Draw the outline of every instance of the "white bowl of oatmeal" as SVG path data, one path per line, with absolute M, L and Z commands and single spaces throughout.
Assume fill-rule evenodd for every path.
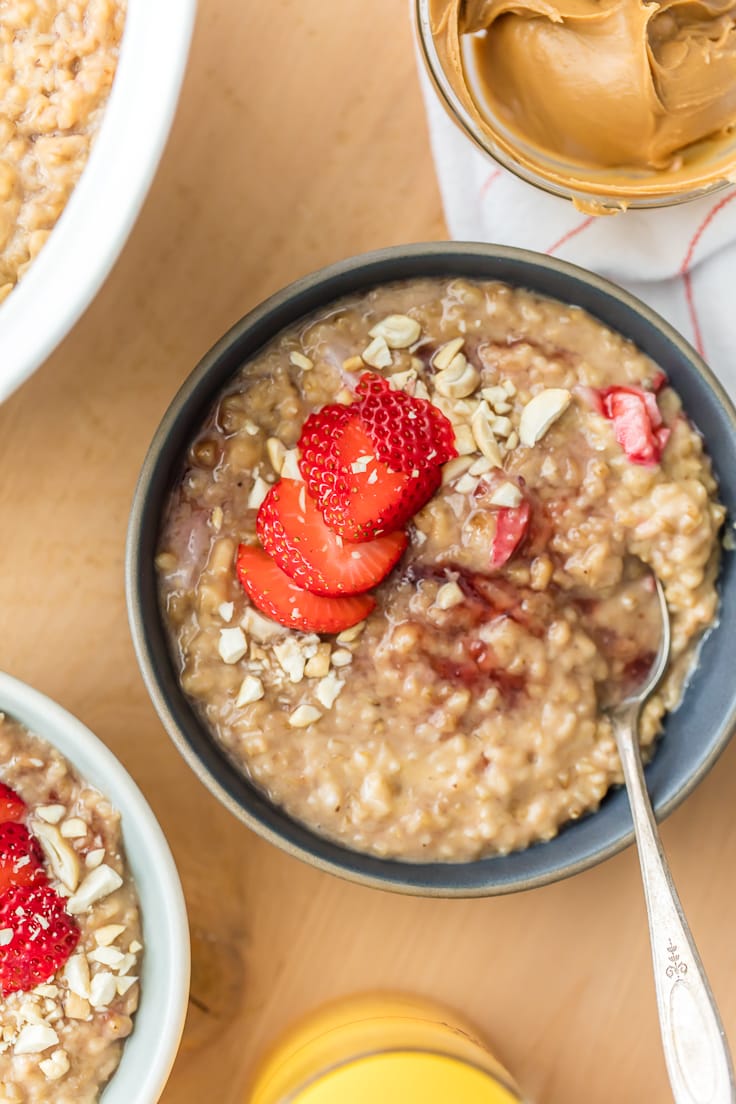
M 7 397 L 53 350 L 88 306 L 121 251 L 150 185 L 170 129 L 185 68 L 197 0 L 178 0 L 175 13 L 167 0 L 51 0 L 4 0 L 0 22 L 0 55 L 6 63 L 0 74 L 0 344 L 4 352 L 0 369 L 0 401 Z
M 0 1099 L 5 1104 L 95 1104 L 155 1104 L 161 1095 L 178 1047 L 188 1000 L 189 948 L 186 912 L 177 872 L 164 836 L 142 794 L 117 760 L 91 732 L 54 702 L 17 680 L 0 673 L 0 963 L 0 1013 L 4 1041 L 0 1048 Z M 34 911 L 46 917 L 39 922 L 47 939 L 57 929 L 69 941 L 58 957 L 37 961 L 9 955 L 21 933 L 11 931 L 18 902 L 33 924 Z M 30 855 L 8 866 L 8 845 L 18 846 L 31 841 Z
M 207 785 L 247 824 L 303 858 L 369 884 L 422 893 L 503 893 L 565 876 L 615 852 L 630 839 L 630 823 L 603 698 L 635 680 L 656 647 L 653 599 L 641 560 L 665 582 L 677 641 L 668 680 L 644 713 L 641 741 L 648 755 L 665 725 L 649 774 L 658 811 L 667 813 L 701 777 L 731 733 L 736 700 L 718 665 L 733 595 L 730 553 L 719 549 L 725 508 L 734 509 L 734 415 L 729 401 L 701 361 L 669 327 L 624 292 L 571 266 L 517 250 L 450 245 L 406 247 L 354 259 L 299 282 L 245 317 L 203 361 L 171 405 L 148 455 L 134 504 L 128 546 L 128 593 L 134 640 L 150 692 L 168 730 Z M 708 708 L 709 722 L 696 742 L 691 736 L 693 702 Z

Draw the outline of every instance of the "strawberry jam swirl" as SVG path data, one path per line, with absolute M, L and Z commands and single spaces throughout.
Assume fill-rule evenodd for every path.
M 4 1104 L 94 1104 L 117 1067 L 125 1038 L 130 1034 L 139 998 L 141 927 L 136 895 L 123 855 L 118 814 L 98 791 L 83 782 L 63 757 L 52 747 L 0 713 L 0 1100 Z
M 360 851 L 414 861 L 463 861 L 511 851 L 554 836 L 565 822 L 594 811 L 621 775 L 605 706 L 638 683 L 657 649 L 659 626 L 652 572 L 664 583 L 673 625 L 673 657 L 664 681 L 643 712 L 640 741 L 649 757 L 667 711 L 677 707 L 700 641 L 716 617 L 719 534 L 725 515 L 704 445 L 660 367 L 582 310 L 499 284 L 453 279 L 394 283 L 333 304 L 278 336 L 232 378 L 192 442 L 162 522 L 157 557 L 161 605 L 182 687 L 224 751 L 269 798 L 315 831 Z

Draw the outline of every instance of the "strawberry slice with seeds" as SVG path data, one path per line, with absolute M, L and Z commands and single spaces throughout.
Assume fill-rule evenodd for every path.
M 314 594 L 331 596 L 363 593 L 376 585 L 395 567 L 409 541 L 403 531 L 390 532 L 369 542 L 355 543 L 345 541 L 327 526 L 322 515 L 303 482 L 282 478 L 269 492 L 259 510 L 257 521 L 257 532 L 264 549 L 282 570 L 300 586 Z
M 446 416 L 430 402 L 393 388 L 386 379 L 373 373 L 364 373 L 355 389 L 361 400 L 351 409 L 357 412 L 372 442 L 376 457 L 394 471 L 412 472 L 430 465 L 440 465 L 457 456 L 454 429 Z
M 612 421 L 616 440 L 632 462 L 646 466 L 653 466 L 659 463 L 662 453 L 670 434 L 670 429 L 664 425 L 655 393 L 631 386 L 615 386 L 601 390 L 602 410 L 605 417 Z
M 239 580 L 253 603 L 261 612 L 284 626 L 306 632 L 327 633 L 338 633 L 364 620 L 375 606 L 375 600 L 369 595 L 330 597 L 313 594 L 301 587 L 283 571 L 261 547 L 241 544 L 238 550 L 236 568 Z
M 0 824 L 8 822 L 15 822 L 23 820 L 27 812 L 27 807 L 25 803 L 16 792 L 6 785 L 0 782 Z
M 0 946 L 0 992 L 4 997 L 19 990 L 28 991 L 52 978 L 73 953 L 80 939 L 80 930 L 73 917 L 67 913 L 64 901 L 49 884 L 13 886 L 0 897 L 0 929 L 4 934 L 4 940 Z
M 437 490 L 441 482 L 441 469 L 433 463 L 407 471 L 395 471 L 376 456 L 373 443 L 358 413 L 359 403 L 349 407 L 327 407 L 306 419 L 299 445 L 301 453 L 300 470 L 329 528 L 343 538 L 356 543 L 371 541 L 382 534 L 402 529 L 416 512 L 421 509 Z
M 33 837 L 25 825 L 15 822 L 0 823 L 0 895 L 13 885 L 30 885 L 46 878 L 43 865 L 44 857 L 38 841 Z
M 493 567 L 501 567 L 509 560 L 521 543 L 527 532 L 531 515 L 531 510 L 529 502 L 525 501 L 514 507 L 501 507 L 496 513 L 496 530 L 491 549 L 491 563 Z

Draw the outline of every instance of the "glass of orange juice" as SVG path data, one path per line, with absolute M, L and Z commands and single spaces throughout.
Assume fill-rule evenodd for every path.
M 246 1104 L 447 1104 L 522 1104 L 521 1094 L 510 1075 L 492 1055 L 473 1027 L 457 1014 L 431 1001 L 407 996 L 380 993 L 353 997 L 324 1006 L 291 1029 L 260 1062 Z

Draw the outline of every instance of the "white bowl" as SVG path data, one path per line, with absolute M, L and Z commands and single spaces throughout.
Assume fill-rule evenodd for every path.
M 42 694 L 10 676 L 0 673 L 0 711 L 15 719 L 58 749 L 76 768 L 81 776 L 105 794 L 120 812 L 127 859 L 136 884 L 141 909 L 144 947 L 140 1006 L 134 1017 L 134 1031 L 125 1043 L 121 1063 L 101 1098 L 102 1104 L 156 1104 L 162 1094 L 180 1043 L 188 1001 L 190 969 L 189 937 L 186 910 L 178 874 L 165 837 L 143 795 L 117 759 L 80 721 Z
M 129 0 L 118 67 L 102 123 L 85 170 L 51 236 L 19 284 L 0 307 L 0 403 L 40 365 L 77 321 L 104 281 L 128 237 L 153 178 L 172 123 L 187 60 L 197 0 Z

